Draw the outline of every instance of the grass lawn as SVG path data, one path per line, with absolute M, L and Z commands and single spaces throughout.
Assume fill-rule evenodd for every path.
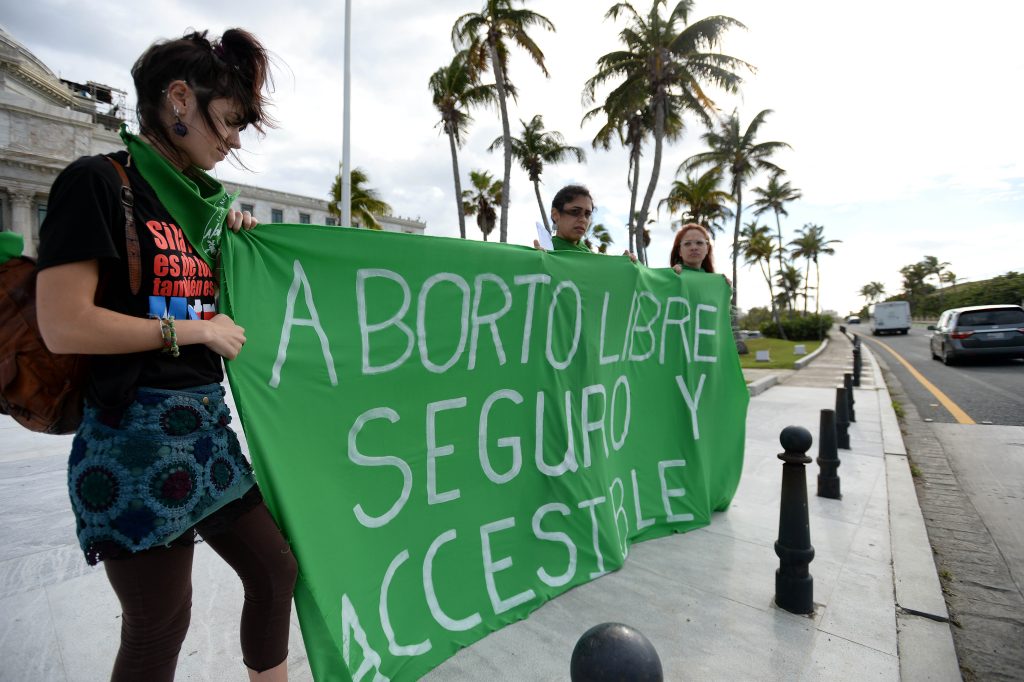
M 808 355 L 820 346 L 821 341 L 787 341 L 769 338 L 754 338 L 745 341 L 749 351 L 748 355 L 740 355 L 741 366 L 745 368 L 774 369 L 793 369 L 795 361 L 799 360 L 802 356 L 794 355 L 793 350 L 794 346 L 802 343 L 805 347 Z M 755 358 L 757 350 L 769 350 L 770 362 L 757 362 Z

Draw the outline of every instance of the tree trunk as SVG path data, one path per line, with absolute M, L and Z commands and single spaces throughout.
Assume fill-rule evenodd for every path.
M 461 183 L 457 158 L 457 148 L 454 134 L 449 132 L 450 149 L 451 149 L 454 180 L 459 228 L 461 240 L 466 238 L 465 216 L 462 201 L 462 196 Z
M 817 260 L 815 260 L 816 282 L 816 313 L 820 313 L 820 266 Z
M 771 278 L 770 265 L 770 255 L 768 261 L 768 274 L 766 278 L 769 289 L 771 309 L 772 317 L 777 329 L 780 339 L 784 340 L 788 340 L 783 327 L 781 324 L 781 315 L 779 314 L 778 307 L 775 300 L 773 287 Z
M 632 171 L 633 176 L 631 180 L 630 193 L 629 219 L 628 224 L 629 246 L 629 251 L 634 253 L 639 249 L 635 247 L 634 237 L 638 241 L 642 238 L 636 226 L 636 202 L 639 178 L 640 139 L 634 139 L 631 147 Z M 639 137 L 637 134 L 633 137 Z
M 779 211 L 775 209 L 775 213 L 777 224 L 777 232 L 779 244 L 778 258 L 779 262 L 779 272 L 781 273 L 783 269 L 783 241 L 781 231 L 781 227 L 779 215 Z
M 650 181 L 641 207 L 639 219 L 640 229 L 643 230 L 646 224 L 647 214 L 649 210 L 660 174 L 660 166 L 662 154 L 665 120 L 665 102 L 660 102 L 656 105 L 654 134 L 655 142 L 655 148 Z M 641 263 L 647 264 L 646 244 L 642 244 L 642 232 L 639 231 L 641 244 L 638 248 L 638 255 Z
M 777 329 L 780 340 L 788 340 L 781 324 L 781 319 L 777 310 L 771 276 L 770 263 L 770 256 L 766 259 L 767 263 L 767 274 L 765 274 L 764 266 L 762 266 L 762 272 L 765 277 L 769 289 L 772 317 Z
M 805 274 L 804 291 L 804 296 L 805 300 L 804 305 L 804 315 L 806 316 L 807 312 L 808 302 L 808 290 L 809 284 L 810 264 L 811 262 L 809 256 L 806 260 Z
M 533 182 L 535 190 L 535 194 L 537 199 L 544 227 L 551 234 L 551 227 L 549 224 L 545 209 L 539 190 L 539 180 L 535 179 Z
M 507 109 L 505 80 L 497 49 L 496 38 L 489 37 L 488 41 L 496 84 L 498 92 L 503 133 L 504 151 L 504 171 L 501 195 L 501 209 L 499 233 L 500 242 L 507 243 L 508 214 L 510 190 L 510 180 L 512 156 L 510 128 Z
M 740 228 L 742 209 L 742 182 L 736 182 L 734 196 L 736 203 L 736 211 L 734 232 L 732 262 L 732 306 L 736 308 L 738 299 L 738 272 L 737 261 L 739 253 L 737 246 L 739 242 Z

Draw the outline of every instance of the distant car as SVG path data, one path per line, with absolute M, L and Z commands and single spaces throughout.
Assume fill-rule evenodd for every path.
M 761 338 L 762 336 L 761 332 L 757 330 L 740 330 L 740 334 L 745 338 L 751 339 L 754 338 Z
M 974 357 L 1013 357 L 1024 358 L 1024 308 L 1016 305 L 986 305 L 944 310 L 936 324 L 927 326 L 933 332 L 929 342 L 932 357 L 950 365 L 963 358 Z
M 860 324 L 861 320 L 859 316 L 856 316 L 852 315 L 846 318 L 846 323 L 849 324 Z

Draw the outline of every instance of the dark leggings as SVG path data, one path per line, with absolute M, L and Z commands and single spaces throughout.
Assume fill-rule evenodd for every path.
M 112 674 L 111 681 L 134 680 L 158 681 L 173 680 L 178 655 L 189 626 L 192 594 L 191 574 L 194 545 L 148 549 L 125 559 L 109 559 L 104 562 L 108 578 L 120 601 L 123 613 L 121 643 Z M 260 504 L 237 519 L 228 529 L 205 539 L 208 545 L 233 568 L 242 581 L 245 593 L 240 629 L 244 665 L 260 673 L 274 667 L 286 660 L 292 594 L 298 567 L 289 547 L 264 504 Z

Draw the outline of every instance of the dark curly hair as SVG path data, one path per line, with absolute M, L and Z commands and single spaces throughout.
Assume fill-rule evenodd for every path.
M 587 188 L 582 185 L 567 185 L 559 190 L 554 196 L 552 202 L 552 208 L 561 212 L 564 208 L 565 204 L 581 196 L 588 197 L 593 204 L 593 198 Z
M 244 124 L 253 126 L 260 134 L 276 124 L 268 113 L 269 103 L 268 93 L 273 89 L 269 54 L 256 37 L 241 28 L 226 30 L 220 38 L 211 42 L 207 37 L 207 31 L 192 31 L 179 39 L 155 42 L 139 57 L 131 70 L 137 94 L 137 116 L 141 132 L 152 139 L 171 155 L 180 156 L 161 117 L 161 112 L 168 85 L 176 80 L 185 81 L 196 95 L 199 111 L 210 130 L 219 135 L 209 112 L 211 100 L 222 98 L 229 99 L 241 107 Z M 220 142 L 227 148 L 227 140 L 221 137 Z

